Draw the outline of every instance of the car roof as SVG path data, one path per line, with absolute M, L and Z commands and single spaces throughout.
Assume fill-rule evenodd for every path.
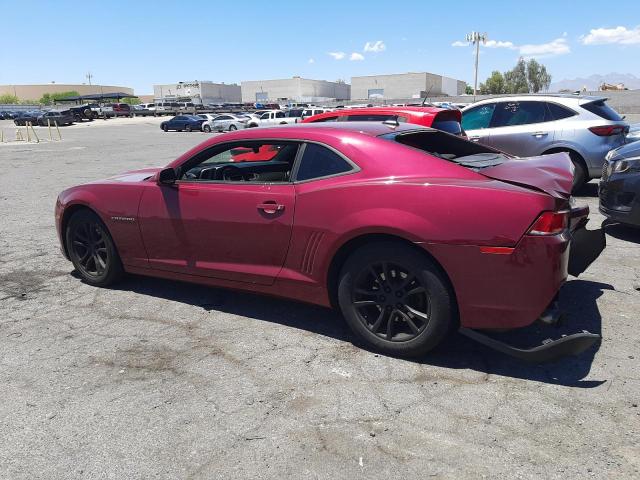
M 363 134 L 371 136 L 379 136 L 387 133 L 419 130 L 434 131 L 434 129 L 412 124 L 402 123 L 393 123 L 362 121 L 355 121 L 353 122 L 330 122 L 308 123 L 301 123 L 263 127 L 253 131 L 266 131 L 276 129 L 280 132 L 298 134 L 301 130 L 307 133 L 337 133 L 344 131 Z
M 585 95 L 563 94 L 546 94 L 524 94 L 502 95 L 492 97 L 480 100 L 465 107 L 468 108 L 473 106 L 490 102 L 501 101 L 538 100 L 542 101 L 549 100 L 570 100 L 580 104 L 584 104 L 599 101 L 606 100 L 609 98 L 602 96 Z
M 341 115 L 350 115 L 384 113 L 398 114 L 405 113 L 427 115 L 433 115 L 446 110 L 438 107 L 423 106 L 404 106 L 400 107 L 388 106 L 383 107 L 367 107 L 353 108 L 336 110 L 327 113 Z

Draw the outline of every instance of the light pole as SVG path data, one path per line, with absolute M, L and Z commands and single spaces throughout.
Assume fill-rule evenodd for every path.
M 473 31 L 465 37 L 466 41 L 471 43 L 476 46 L 475 64 L 474 87 L 474 98 L 477 94 L 478 65 L 479 57 L 479 50 L 480 42 L 486 43 L 488 37 L 486 32 L 482 33 Z
M 89 85 L 93 84 L 91 82 L 91 81 L 93 77 L 93 76 L 90 71 L 86 74 L 86 77 L 88 80 Z

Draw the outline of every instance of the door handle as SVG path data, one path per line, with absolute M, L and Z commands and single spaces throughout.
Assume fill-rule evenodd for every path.
M 276 203 L 275 201 L 267 201 L 263 203 L 262 203 L 257 206 L 258 209 L 263 211 L 264 213 L 271 214 L 275 214 L 275 213 L 283 211 L 285 207 L 284 205 Z
M 474 142 L 479 142 L 480 138 L 479 136 L 471 136 L 473 137 L 469 137 L 469 141 L 470 140 Z
M 537 138 L 541 138 L 548 135 L 548 132 L 543 132 L 539 131 L 541 132 L 536 132 L 531 135 L 535 137 Z

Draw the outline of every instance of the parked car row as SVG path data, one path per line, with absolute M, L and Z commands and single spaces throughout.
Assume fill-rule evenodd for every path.
M 75 121 L 74 113 L 70 110 L 62 110 L 56 111 L 52 110 L 47 112 L 39 111 L 20 112 L 14 119 L 14 124 L 18 126 L 25 126 L 28 122 L 33 125 L 44 126 L 53 125 L 57 124 L 59 126 L 70 125 Z

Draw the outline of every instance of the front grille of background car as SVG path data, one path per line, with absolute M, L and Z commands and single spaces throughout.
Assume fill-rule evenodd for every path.
M 601 182 L 606 182 L 608 178 L 608 166 L 609 162 L 607 161 L 606 160 L 603 164 L 601 179 Z

